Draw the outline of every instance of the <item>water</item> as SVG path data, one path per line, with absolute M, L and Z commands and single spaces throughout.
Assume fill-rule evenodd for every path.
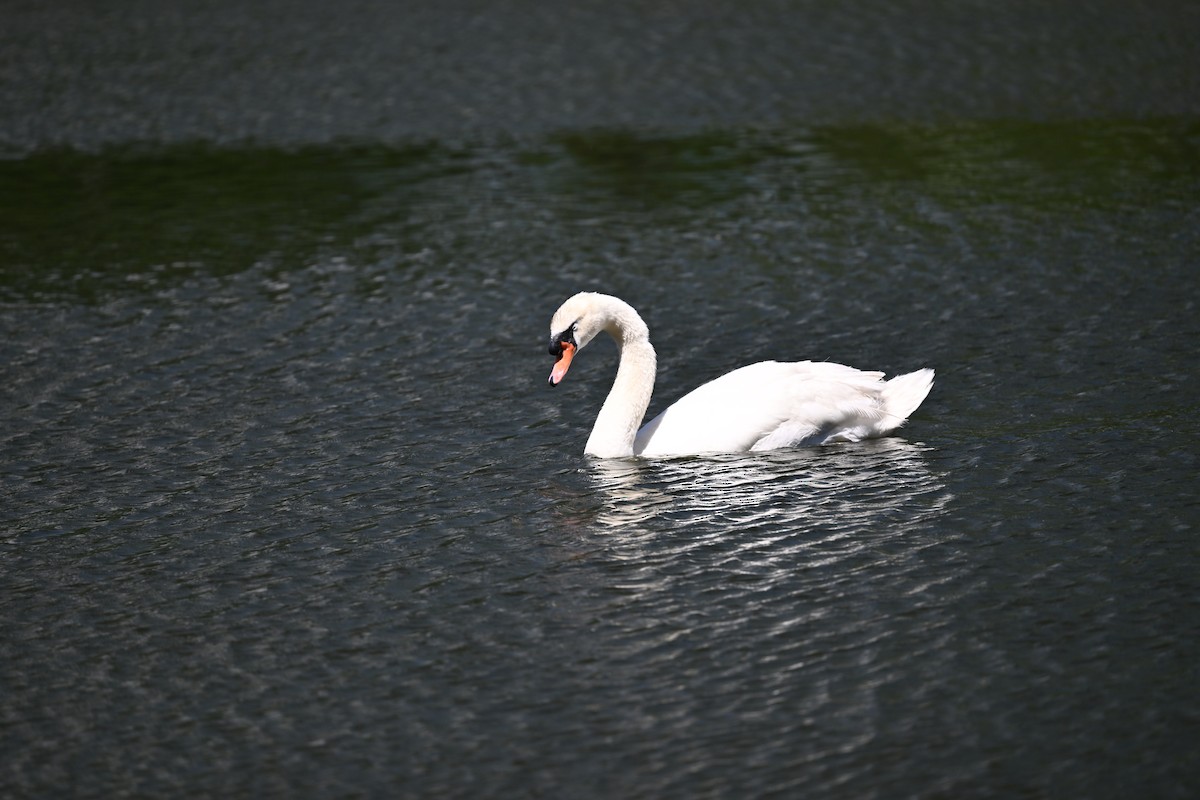
M 1200 132 L 1193 117 L 1110 114 L 1085 118 L 748 124 L 744 118 L 673 130 L 638 123 L 482 135 L 215 143 L 169 134 L 16 151 L 0 168 L 0 794 L 16 797 L 211 796 L 613 797 L 1194 796 L 1200 728 L 1196 372 Z M 754 455 L 598 462 L 581 451 L 615 367 L 615 347 L 600 340 L 582 353 L 562 387 L 547 387 L 549 315 L 580 288 L 620 294 L 647 317 L 661 364 L 651 413 L 700 382 L 758 358 L 822 358 L 895 373 L 931 365 L 938 383 L 901 436 L 872 442 Z

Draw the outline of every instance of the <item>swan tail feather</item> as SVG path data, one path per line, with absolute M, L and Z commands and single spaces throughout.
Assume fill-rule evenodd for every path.
M 885 424 L 892 430 L 904 424 L 909 416 L 917 409 L 926 398 L 931 390 L 934 378 L 934 370 L 925 368 L 899 376 L 887 381 L 881 393 L 881 398 L 887 417 Z

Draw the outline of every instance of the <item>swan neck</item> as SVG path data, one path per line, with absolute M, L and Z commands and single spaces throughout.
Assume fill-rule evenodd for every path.
M 649 331 L 644 322 L 630 306 L 619 301 L 619 305 L 609 310 L 609 319 L 604 328 L 616 341 L 620 357 L 618 369 L 613 385 L 597 418 L 585 450 L 587 454 L 603 457 L 622 457 L 632 455 L 635 438 L 651 398 L 656 372 L 656 354 L 649 340 Z

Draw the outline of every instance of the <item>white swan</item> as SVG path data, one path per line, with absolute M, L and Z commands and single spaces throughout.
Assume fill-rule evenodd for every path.
M 645 322 L 631 306 L 616 297 L 583 291 L 567 300 L 552 317 L 549 352 L 557 359 L 548 381 L 554 387 L 564 378 L 576 353 L 604 330 L 617 341 L 620 357 L 616 378 L 586 444 L 585 453 L 599 457 L 664 456 L 718 452 L 761 451 L 783 447 L 849 441 L 884 436 L 899 428 L 928 395 L 933 383 L 933 369 L 922 369 L 885 381 L 883 372 L 863 371 L 831 362 L 762 362 L 736 369 L 693 390 L 638 430 L 651 398 L 656 371 L 656 357 Z

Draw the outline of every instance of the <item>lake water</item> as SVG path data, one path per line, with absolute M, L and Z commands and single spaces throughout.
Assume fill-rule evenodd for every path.
M 707 124 L 663 128 L 649 99 L 629 102 L 642 118 L 459 135 L 367 135 L 354 140 L 196 141 L 181 117 L 157 137 L 91 127 L 61 139 L 10 125 L 0 189 L 0 794 L 15 797 L 219 796 L 224 797 L 1193 797 L 1200 788 L 1200 548 L 1197 544 L 1200 126 L 1195 115 L 1127 115 L 1119 86 L 1111 115 L 900 120 L 885 114 L 820 121 L 707 117 Z M 602 462 L 581 454 L 615 368 L 616 347 L 598 340 L 556 390 L 546 386 L 548 318 L 567 295 L 584 288 L 621 295 L 646 317 L 661 363 L 651 414 L 697 384 L 755 359 L 832 360 L 891 373 L 935 367 L 934 391 L 897 438 L 754 455 Z M 905 100 L 940 113 L 940 93 Z M 105 117 L 105 97 L 77 113 Z

